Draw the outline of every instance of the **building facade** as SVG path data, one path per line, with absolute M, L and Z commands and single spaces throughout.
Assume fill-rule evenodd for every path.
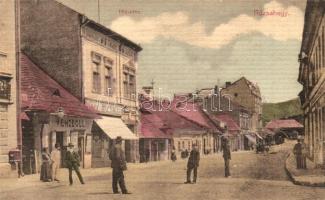
M 250 150 L 252 145 L 255 145 L 256 141 L 256 135 L 253 131 L 252 124 L 252 114 L 249 109 L 233 101 L 231 96 L 225 95 L 224 96 L 220 93 L 218 85 L 213 90 L 212 95 L 210 94 L 203 103 L 205 108 L 209 114 L 211 114 L 213 119 L 224 121 L 225 125 L 226 123 L 228 133 L 234 133 L 231 134 L 233 142 L 233 150 Z
M 232 83 L 230 82 L 226 82 L 225 89 L 224 87 L 221 91 L 221 95 L 230 98 L 233 102 L 242 106 L 248 109 L 251 113 L 251 130 L 255 132 L 258 132 L 262 127 L 262 100 L 260 90 L 258 86 L 245 78 L 246 77 L 243 77 Z
M 305 21 L 302 42 L 301 50 L 299 57 L 300 64 L 298 81 L 303 85 L 303 89 L 299 94 L 304 114 L 304 122 L 305 142 L 308 144 L 309 156 L 316 164 L 318 166 L 324 165 L 325 161 L 325 115 L 325 42 L 324 44 L 325 36 L 325 19 L 324 15 L 325 5 L 324 1 L 314 1 L 308 0 L 306 6 Z
M 10 1 L 4 0 L 0 0 L 0 11 L 1 15 L 0 22 L 1 26 L 0 31 L 0 177 L 10 175 L 11 169 L 8 160 L 8 154 L 10 150 L 18 148 L 21 149 L 21 142 L 20 131 L 18 131 L 19 123 L 17 119 L 20 115 L 19 109 L 17 109 L 18 105 L 17 93 L 19 88 L 17 86 L 18 70 L 17 72 L 18 64 L 18 50 L 19 48 L 17 23 L 18 19 L 17 11 L 19 2 L 15 0 Z
M 139 159 L 138 152 L 138 139 L 134 136 L 137 130 L 138 114 L 137 114 L 136 77 L 138 52 L 142 51 L 141 47 L 126 38 L 64 5 L 52 0 L 46 0 L 42 1 L 22 1 L 21 8 L 21 19 L 22 48 L 27 55 L 41 67 L 46 72 L 69 91 L 87 105 L 93 108 L 102 116 L 102 120 L 97 120 L 92 129 L 94 147 L 92 165 L 95 167 L 108 166 L 109 162 L 107 154 L 114 140 L 119 134 L 119 129 L 126 140 L 124 144 L 127 161 L 134 162 Z M 121 127 L 109 128 L 105 125 L 113 122 Z M 39 13 L 45 13 L 40 16 Z
M 73 143 L 80 157 L 80 166 L 84 168 L 91 168 L 92 153 L 91 148 L 92 136 L 91 132 L 93 120 L 98 117 L 94 111 L 89 108 L 50 77 L 26 56 L 22 53 L 20 62 L 21 76 L 21 94 L 22 100 L 21 109 L 25 117 L 22 119 L 23 169 L 25 174 L 39 173 L 41 164 L 41 153 L 44 148 L 48 148 L 49 152 L 53 150 L 56 143 L 60 145 L 61 149 L 62 167 L 64 167 L 65 152 L 69 143 Z

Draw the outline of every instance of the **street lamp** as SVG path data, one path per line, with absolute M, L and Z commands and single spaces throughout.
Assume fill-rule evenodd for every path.
M 63 119 L 64 115 L 65 115 L 64 110 L 64 108 L 62 107 L 58 107 L 58 109 L 55 114 L 58 118 Z

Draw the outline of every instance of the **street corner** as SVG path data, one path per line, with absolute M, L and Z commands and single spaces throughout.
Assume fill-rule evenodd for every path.
M 296 159 L 293 153 L 289 153 L 286 160 L 285 165 L 285 169 L 288 176 L 293 183 L 297 185 L 315 187 L 325 187 L 325 181 L 324 170 L 319 168 L 316 168 L 314 163 L 307 159 L 307 169 L 297 169 Z

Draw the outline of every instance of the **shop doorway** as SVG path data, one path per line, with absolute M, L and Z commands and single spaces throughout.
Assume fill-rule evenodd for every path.
M 67 149 L 64 145 L 64 132 L 55 132 L 56 136 L 55 134 L 56 139 L 55 137 L 56 141 L 56 144 L 59 144 L 61 152 L 61 166 L 59 167 L 65 167 L 65 158 Z
M 35 144 L 33 131 L 33 127 L 31 122 L 26 120 L 23 120 L 22 123 L 22 134 L 23 132 L 22 139 L 22 143 L 23 141 L 22 148 L 22 154 L 23 170 L 24 174 L 35 174 L 36 172 L 36 162 L 35 160 L 36 154 L 34 146 Z
M 84 138 L 83 136 L 79 136 L 78 139 L 78 152 L 80 159 L 80 166 L 84 168 L 84 157 L 85 149 Z

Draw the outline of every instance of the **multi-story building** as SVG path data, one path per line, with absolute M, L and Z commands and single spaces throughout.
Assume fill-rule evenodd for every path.
M 324 165 L 325 161 L 325 136 L 325 89 L 325 42 L 324 44 L 325 36 L 325 16 L 324 18 L 325 5 L 325 1 L 316 1 L 308 0 L 306 5 L 305 22 L 304 26 L 301 50 L 299 56 L 300 65 L 298 81 L 303 85 L 303 89 L 299 94 L 304 114 L 304 123 L 305 141 L 309 148 L 309 157 L 318 165 Z
M 251 127 L 252 131 L 257 132 L 262 128 L 262 121 L 261 117 L 262 113 L 262 100 L 260 90 L 258 86 L 245 78 L 246 77 L 242 77 L 236 81 L 232 83 L 230 82 L 226 82 L 225 89 L 224 87 L 221 91 L 221 95 L 231 99 L 234 103 L 238 104 L 248 109 L 248 111 L 252 113 Z
M 136 77 L 138 53 L 142 50 L 140 46 L 106 27 L 88 18 L 84 15 L 54 0 L 43 0 L 41 1 L 22 1 L 21 6 L 21 42 L 23 51 L 46 72 L 70 92 L 87 105 L 93 107 L 102 118 L 95 121 L 92 131 L 93 135 L 92 164 L 93 167 L 109 165 L 107 153 L 113 141 L 117 136 L 121 136 L 126 139 L 125 143 L 126 157 L 128 161 L 134 161 L 138 159 L 137 146 L 138 145 L 136 133 L 137 128 L 137 112 Z
M 0 0 L 0 11 L 1 15 L 0 22 L 1 26 L 0 31 L 0 177 L 8 175 L 11 169 L 8 160 L 8 154 L 11 149 L 21 148 L 21 138 L 17 127 L 19 127 L 19 120 L 16 118 L 20 116 L 17 101 L 17 95 L 18 90 L 16 82 L 17 78 L 18 58 L 18 32 L 17 25 L 18 17 L 17 15 L 18 1 L 14 0 L 9 1 L 7 0 Z
M 220 95 L 219 87 L 217 85 L 212 91 L 213 94 L 210 94 L 203 103 L 204 103 L 204 107 L 207 111 L 209 113 L 213 116 L 212 118 L 226 122 L 228 132 L 233 132 L 232 139 L 237 140 L 233 144 L 233 149 L 242 150 L 249 150 L 252 143 L 256 142 L 256 134 L 252 132 L 252 115 L 248 108 L 242 106 L 235 102 L 231 100 L 231 96 L 224 95 Z M 234 131 L 229 131 L 230 128 Z M 239 128 L 239 131 L 236 129 Z

